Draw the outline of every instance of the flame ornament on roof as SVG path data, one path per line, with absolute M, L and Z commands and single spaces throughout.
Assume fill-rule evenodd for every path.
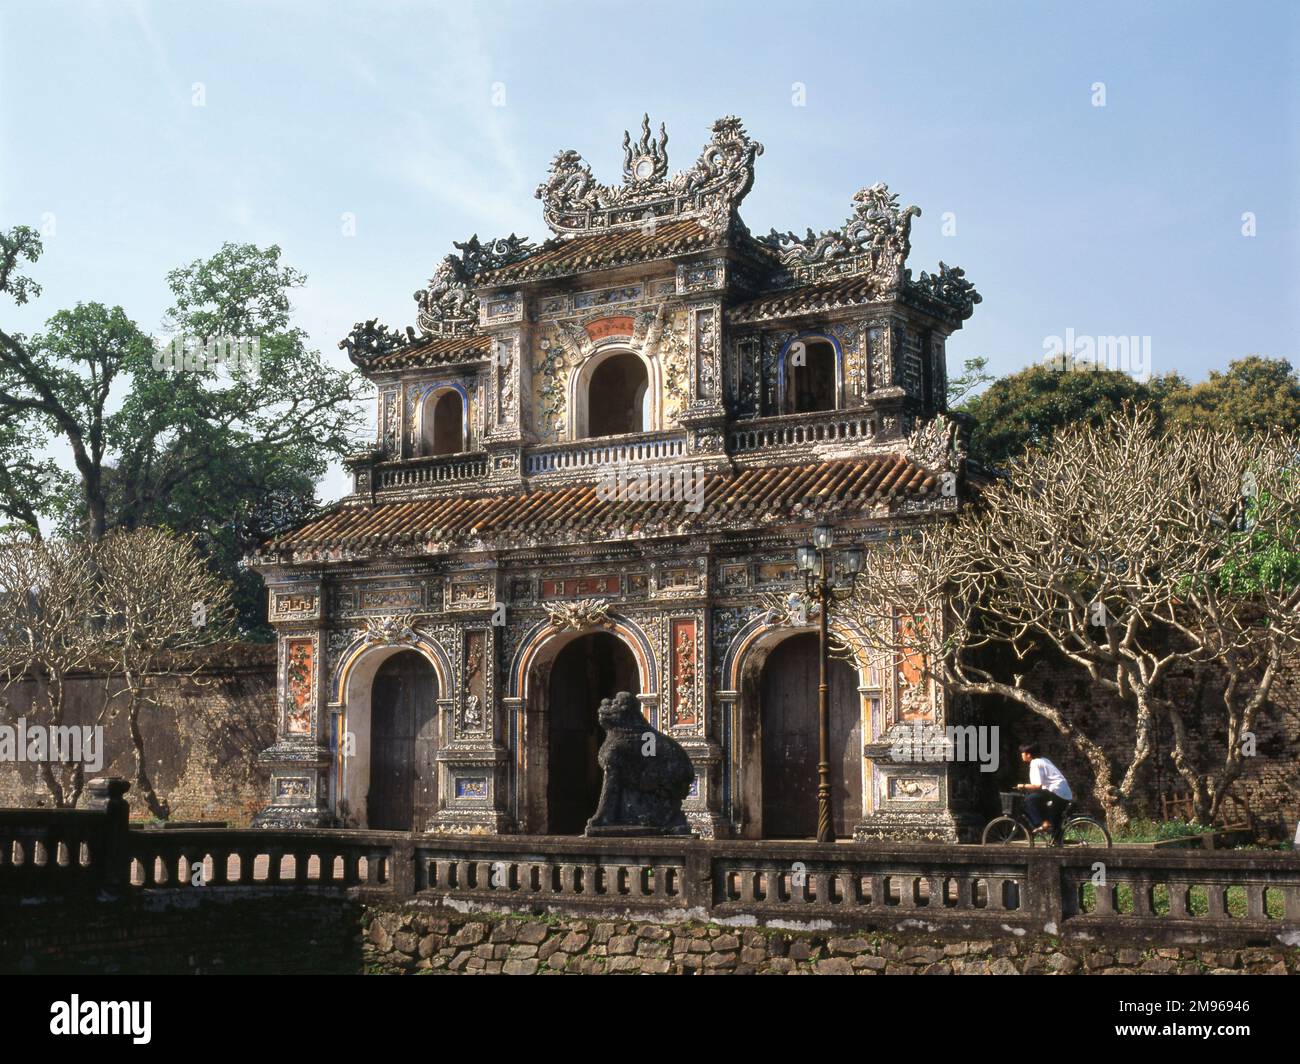
M 547 178 L 535 192 L 543 202 L 545 221 L 560 236 L 645 226 L 649 221 L 692 218 L 718 233 L 730 226 L 740 203 L 753 186 L 755 158 L 763 152 L 763 146 L 749 137 L 739 119 L 729 115 L 713 123 L 711 139 L 692 168 L 668 177 L 667 133 L 661 124 L 659 138 L 651 138 L 648 114 L 643 117 L 641 139 L 634 144 L 628 131 L 624 135 L 624 183 L 615 187 L 598 183 L 580 154 L 568 149 L 556 155 Z
M 665 126 L 661 122 L 659 138 L 651 139 L 648 113 L 643 116 L 641 139 L 635 146 L 631 142 L 629 132 L 625 131 L 623 140 L 624 158 L 624 183 L 641 183 L 664 180 L 668 170 L 667 139 Z

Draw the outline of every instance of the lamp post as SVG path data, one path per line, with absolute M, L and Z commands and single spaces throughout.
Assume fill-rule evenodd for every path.
M 830 603 L 850 595 L 862 567 L 863 553 L 859 547 L 849 547 L 837 555 L 832 552 L 834 536 L 830 526 L 818 525 L 812 531 L 813 544 L 800 546 L 796 553 L 797 568 L 804 573 L 805 593 L 815 598 L 819 611 L 818 626 L 819 648 L 818 724 L 819 750 L 817 799 L 818 804 L 817 843 L 833 843 L 835 839 L 833 827 L 830 749 L 830 727 L 828 617 Z M 833 580 L 842 572 L 849 577 L 847 587 L 836 588 Z

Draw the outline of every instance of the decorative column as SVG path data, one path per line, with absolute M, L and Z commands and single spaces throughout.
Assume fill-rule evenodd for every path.
M 332 761 L 330 727 L 332 718 L 322 710 L 326 704 L 325 671 L 321 664 L 326 635 L 323 629 L 324 587 L 319 578 L 269 584 L 269 617 L 277 632 L 277 741 L 259 755 L 258 762 L 269 774 L 269 804 L 253 818 L 254 827 L 297 828 L 333 826 L 334 818 L 330 805 L 330 768 Z
M 705 592 L 709 585 L 707 545 L 695 542 L 683 550 L 683 556 L 697 558 L 695 562 L 652 564 L 650 593 L 652 599 L 675 599 L 661 604 L 660 660 L 663 664 L 657 726 L 682 746 L 696 770 L 695 782 L 682 807 L 693 830 L 703 837 L 712 838 L 727 834 L 722 808 L 722 751 L 709 725 L 708 684 L 709 613 Z
M 457 671 L 461 681 L 446 704 L 444 742 L 438 753 L 439 775 L 438 810 L 425 829 L 431 832 L 494 834 L 511 831 L 512 819 L 507 811 L 508 791 L 508 751 L 500 739 L 506 722 L 498 717 L 498 641 L 503 630 L 504 608 L 499 608 L 498 572 L 494 568 L 453 573 L 444 580 L 445 613 L 459 615 Z
M 870 810 L 854 828 L 854 840 L 898 839 L 948 842 L 969 841 L 984 823 L 973 807 L 976 792 L 975 779 L 980 768 L 975 762 L 981 732 L 967 722 L 964 703 L 953 707 L 939 684 L 924 674 L 920 661 L 905 655 L 894 664 L 879 711 L 870 723 L 870 737 L 865 745 L 870 785 Z
M 527 426 L 528 396 L 531 386 L 531 359 L 532 329 L 527 320 L 524 295 L 518 291 L 502 291 L 480 295 L 480 327 L 488 338 L 490 357 L 486 393 L 488 405 L 485 444 L 489 454 L 489 483 L 494 486 L 513 487 L 522 483 L 521 457 Z
M 687 311 L 689 324 L 690 380 L 689 400 L 678 420 L 688 430 L 691 455 L 707 467 L 726 465 L 725 446 L 726 415 L 722 351 L 724 342 L 722 305 L 717 300 L 689 305 Z M 726 283 L 726 261 L 717 261 L 678 267 L 678 293 L 723 289 Z

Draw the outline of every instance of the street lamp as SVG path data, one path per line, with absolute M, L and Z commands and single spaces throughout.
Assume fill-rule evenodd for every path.
M 856 546 L 845 549 L 836 557 L 832 552 L 834 537 L 833 528 L 819 524 L 812 531 L 812 544 L 798 547 L 796 553 L 796 566 L 804 575 L 805 593 L 813 597 L 819 608 L 818 630 L 819 642 L 818 728 L 819 736 L 817 843 L 834 843 L 830 749 L 828 613 L 830 604 L 848 597 L 862 568 L 864 552 Z M 847 585 L 837 587 L 833 579 L 843 573 L 847 578 Z

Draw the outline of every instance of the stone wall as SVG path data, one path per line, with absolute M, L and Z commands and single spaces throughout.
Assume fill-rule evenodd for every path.
M 173 821 L 221 821 L 244 827 L 266 802 L 265 784 L 255 768 L 255 756 L 275 739 L 275 646 L 239 643 L 213 653 L 202 670 L 193 676 L 168 674 L 153 677 L 150 683 L 157 705 L 144 706 L 140 723 L 151 775 L 158 793 L 170 803 Z M 48 808 L 54 805 L 36 764 L 0 762 L 0 807 Z M 105 676 L 84 672 L 71 678 L 66 724 L 92 725 L 106 703 Z M 134 778 L 133 751 L 124 716 L 104 720 L 104 765 L 89 775 Z M 0 722 L 9 723 L 26 716 L 29 724 L 45 719 L 32 711 L 36 685 L 28 679 L 0 689 Z M 133 819 L 151 819 L 136 787 L 128 795 Z
M 482 915 L 424 906 L 374 906 L 333 891 L 267 889 L 205 894 L 166 892 L 114 901 L 66 900 L 24 906 L 23 919 L 0 922 L 0 973 L 214 973 L 617 974 L 739 974 L 946 975 L 1079 974 L 1300 974 L 1300 949 L 1269 948 L 1158 947 L 1064 944 L 1049 938 L 971 939 L 895 933 L 840 934 L 745 928 L 695 923 L 659 923 Z
M 1300 949 L 1123 948 L 1092 945 L 1062 945 L 1053 940 L 957 940 L 932 936 L 887 934 L 842 935 L 706 925 L 496 917 L 409 908 L 365 910 L 364 958 L 367 971 L 442 974 L 731 974 L 909 975 L 1120 974 L 1300 974 Z

